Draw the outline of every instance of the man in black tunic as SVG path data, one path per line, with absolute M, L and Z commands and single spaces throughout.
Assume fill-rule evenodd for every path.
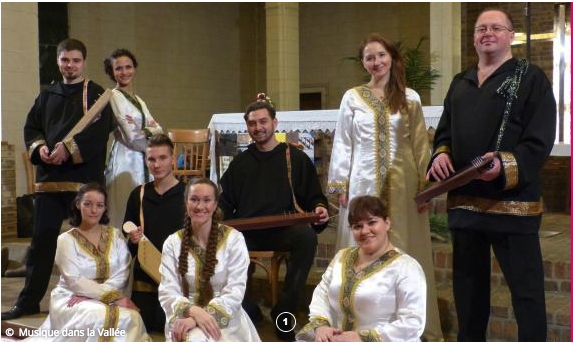
M 449 192 L 447 201 L 449 226 L 452 232 L 453 250 L 453 286 L 459 326 L 458 341 L 485 341 L 490 308 L 491 247 L 494 252 L 508 284 L 518 328 L 518 341 L 545 341 L 547 333 L 544 287 L 544 273 L 538 232 L 540 227 L 542 209 L 540 171 L 553 146 L 555 136 L 556 106 L 551 84 L 541 69 L 524 60 L 519 61 L 512 57 L 511 46 L 514 36 L 513 23 L 508 13 L 498 9 L 487 9 L 480 14 L 475 25 L 474 43 L 479 59 L 479 63 L 454 77 L 444 103 L 444 110 L 434 138 L 434 153 L 428 176 L 440 180 L 469 164 L 474 157 L 484 155 L 495 156 L 490 170 L 482 174 L 481 178 Z
M 267 250 L 286 251 L 290 252 L 284 286 L 279 297 L 278 303 L 270 310 L 273 323 L 281 312 L 288 312 L 295 314 L 306 280 L 314 259 L 317 243 L 317 231 L 324 229 L 328 222 L 327 199 L 324 195 L 314 166 L 309 157 L 302 151 L 285 143 L 279 143 L 275 136 L 275 131 L 278 123 L 275 110 L 268 100 L 262 99 L 249 104 L 244 117 L 249 134 L 254 142 L 248 148 L 233 159 L 221 179 L 222 194 L 218 206 L 224 211 L 225 219 L 246 218 L 297 212 L 297 208 L 307 212 L 314 212 L 320 215 L 319 221 L 310 225 L 305 224 L 243 232 L 248 249 L 254 251 Z M 276 333 L 279 339 L 294 340 L 294 331 L 285 333 L 277 329 Z
M 138 226 L 138 230 L 130 234 L 128 246 L 133 256 L 137 255 L 139 241 L 143 233 L 161 253 L 165 241 L 169 235 L 183 228 L 184 218 L 186 214 L 185 200 L 184 198 L 185 184 L 179 181 L 173 174 L 172 167 L 174 145 L 168 136 L 164 134 L 157 134 L 150 137 L 148 142 L 145 159 L 147 168 L 153 176 L 154 180 L 143 185 L 143 193 L 142 186 L 137 186 L 130 194 L 126 207 L 124 222 L 130 221 Z M 148 331 L 164 332 L 165 314 L 158 300 L 158 285 L 141 268 L 140 261 L 136 260 L 133 273 L 132 301 L 140 308 L 140 313 Z M 143 214 L 143 226 L 140 220 Z M 143 196 L 143 207 L 141 204 Z
M 70 207 L 77 192 L 81 185 L 93 181 L 104 184 L 104 171 L 108 136 L 112 128 L 112 113 L 108 104 L 86 129 L 65 138 L 104 91 L 102 87 L 86 78 L 83 74 L 86 56 L 86 49 L 83 43 L 74 39 L 66 39 L 57 46 L 58 66 L 64 80 L 52 83 L 48 89 L 41 92 L 27 116 L 24 128 L 24 138 L 30 160 L 36 167 L 35 200 L 35 226 L 26 266 L 26 278 L 25 285 L 13 307 L 8 311 L 2 313 L 2 320 L 17 318 L 26 314 L 33 314 L 39 312 L 39 304 L 47 289 L 54 261 L 58 237 L 63 220 L 68 216 Z

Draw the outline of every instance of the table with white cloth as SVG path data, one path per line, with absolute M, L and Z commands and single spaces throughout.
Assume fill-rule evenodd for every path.
M 284 111 L 277 112 L 277 118 L 278 122 L 277 131 L 282 132 L 288 132 L 292 131 L 307 132 L 318 131 L 331 133 L 335 130 L 339 109 L 333 109 L 331 110 Z M 210 133 L 210 158 L 211 162 L 210 175 L 211 180 L 217 183 L 217 169 L 218 167 L 216 149 L 217 133 L 238 133 L 247 131 L 246 124 L 243 117 L 245 113 L 222 113 L 213 115 L 208 126 Z M 436 128 L 443 109 L 443 106 L 424 106 L 423 109 L 427 128 L 431 127 Z

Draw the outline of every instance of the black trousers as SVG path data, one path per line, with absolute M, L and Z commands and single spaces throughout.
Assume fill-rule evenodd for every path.
M 146 292 L 132 291 L 131 299 L 136 306 L 140 309 L 140 314 L 148 332 L 154 331 L 163 333 L 165 328 L 165 314 L 159 302 L 158 293 L 154 292 Z
M 69 216 L 71 206 L 76 194 L 75 192 L 63 192 L 59 193 L 36 193 L 35 198 L 35 208 L 34 210 L 35 226 L 27 261 L 26 262 L 26 278 L 24 287 L 19 295 L 16 305 L 29 309 L 39 306 L 39 304 L 46 292 L 52 272 L 57 245 L 57 240 L 63 220 Z
M 453 288 L 459 326 L 458 341 L 476 341 L 485 342 L 490 310 L 490 283 L 491 269 L 490 248 L 492 248 L 504 275 L 511 293 L 512 304 L 518 327 L 518 341 L 546 342 L 547 336 L 547 329 L 544 284 L 544 273 L 539 238 L 539 234 L 520 235 L 457 230 L 452 230 L 453 248 Z
M 266 250 L 285 251 L 290 252 L 290 256 L 287 264 L 284 286 L 281 291 L 278 302 L 271 311 L 271 315 L 275 316 L 283 312 L 289 312 L 295 314 L 303 291 L 306 283 L 306 280 L 313 263 L 318 241 L 316 232 L 308 225 L 297 225 L 293 226 L 261 230 L 243 231 L 247 246 L 249 251 L 262 251 Z

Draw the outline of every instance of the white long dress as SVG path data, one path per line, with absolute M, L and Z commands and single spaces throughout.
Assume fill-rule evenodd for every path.
M 419 341 L 425 325 L 426 293 L 425 277 L 420 265 L 412 258 L 399 249 L 394 248 L 357 273 L 354 268 L 358 253 L 358 247 L 344 249 L 338 252 L 323 275 L 321 281 L 314 291 L 310 307 L 309 322 L 296 336 L 297 340 L 314 341 L 315 328 L 325 325 L 347 331 L 357 331 L 363 341 Z
M 428 211 L 419 214 L 413 197 L 426 185 L 425 176 L 431 153 L 419 95 L 412 89 L 406 88 L 406 98 L 408 105 L 408 113 L 393 113 L 372 94 L 368 87 L 363 85 L 350 89 L 345 93 L 341 102 L 333 144 L 328 179 L 328 189 L 330 193 L 347 193 L 349 201 L 360 195 L 380 196 L 389 206 L 389 216 L 393 225 L 389 236 L 394 245 L 407 253 L 421 264 L 427 278 L 428 292 L 427 325 L 423 338 L 432 341 L 439 341 L 443 339 L 440 323 L 435 282 Z M 341 206 L 338 226 L 336 246 L 336 250 L 355 245 L 348 222 L 347 208 Z
M 133 341 L 151 341 L 138 311 L 108 304 L 124 296 L 127 286 L 130 269 L 131 256 L 123 236 L 118 229 L 107 226 L 102 228 L 102 234 L 97 248 L 75 229 L 62 233 L 58 238 L 55 262 L 61 273 L 59 282 L 51 293 L 49 316 L 38 329 L 42 336 L 32 336 L 26 340 L 31 341 Z M 66 305 L 73 295 L 81 296 L 89 298 L 70 307 Z
M 152 176 L 148 171 L 145 164 L 145 152 L 148 138 L 142 129 L 146 129 L 150 134 L 163 133 L 161 125 L 149 126 L 155 121 L 144 101 L 136 95 L 134 99 L 130 100 L 119 89 L 113 89 L 110 102 L 117 124 L 116 128 L 113 133 L 114 137 L 106 170 L 105 172 L 110 223 L 113 227 L 122 227 L 128 197 L 130 193 L 136 186 L 153 180 Z M 128 122 L 126 115 L 133 117 L 133 123 Z M 139 103 L 141 109 L 135 104 Z
M 247 274 L 249 263 L 249 255 L 243 235 L 234 229 L 220 224 L 216 258 L 218 262 L 210 281 L 214 291 L 214 298 L 203 308 L 217 320 L 222 334 L 221 341 L 234 341 L 238 342 L 261 341 L 253 324 L 241 305 L 246 290 Z M 172 341 L 171 330 L 172 323 L 184 313 L 186 309 L 194 304 L 196 289 L 195 276 L 202 268 L 205 258 L 205 250 L 192 238 L 189 251 L 187 280 L 189 284 L 190 293 L 189 298 L 183 296 L 181 277 L 177 272 L 183 229 L 168 237 L 164 244 L 160 271 L 162 275 L 161 282 L 159 286 L 159 300 L 166 314 L 166 320 L 165 333 L 167 341 Z M 187 341 L 210 341 L 199 328 L 193 328 L 187 336 Z

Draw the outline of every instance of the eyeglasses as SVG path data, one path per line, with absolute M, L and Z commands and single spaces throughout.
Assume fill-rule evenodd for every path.
M 491 27 L 481 26 L 476 26 L 474 30 L 475 34 L 484 34 L 489 31 L 490 31 L 495 34 L 498 34 L 506 30 L 510 32 L 514 30 L 502 25 L 492 25 Z

